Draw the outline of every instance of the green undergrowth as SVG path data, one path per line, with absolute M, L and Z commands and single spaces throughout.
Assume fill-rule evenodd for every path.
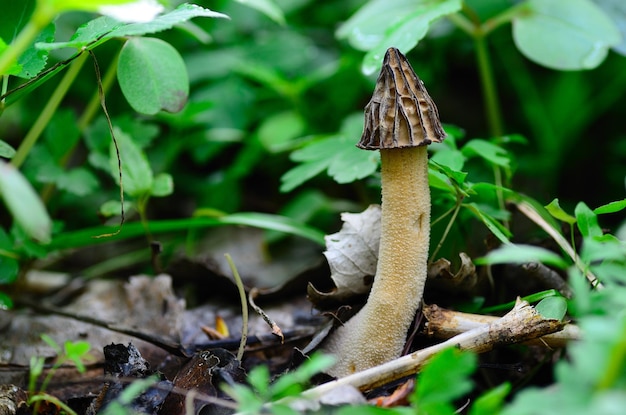
M 430 145 L 429 180 L 432 196 L 431 262 L 466 252 L 487 272 L 502 264 L 544 263 L 566 277 L 573 294 L 569 299 L 554 289 L 522 294 L 547 315 L 570 318 L 586 333 L 554 366 L 554 386 L 542 389 L 503 383 L 486 392 L 473 389 L 474 356 L 448 351 L 434 359 L 420 375 L 408 408 L 341 408 L 338 412 L 452 414 L 467 395 L 472 397 L 467 414 L 619 413 L 626 400 L 624 391 L 626 240 L 623 113 L 626 82 L 625 8 L 620 1 L 563 0 L 485 1 L 473 0 L 356 0 L 343 2 L 285 1 L 223 1 L 194 5 L 175 1 L 156 3 L 137 17 L 106 7 L 129 0 L 40 0 L 7 3 L 0 14 L 0 171 L 0 308 L 11 308 L 26 273 L 99 243 L 118 249 L 122 241 L 145 245 L 175 234 L 186 252 L 193 252 L 202 232 L 221 226 L 251 226 L 266 230 L 266 249 L 303 238 L 323 247 L 325 235 L 338 229 L 340 211 L 359 211 L 380 200 L 379 155 L 354 147 L 362 131 L 362 108 L 370 97 L 383 54 L 391 45 L 406 54 L 437 104 L 448 136 L 443 143 Z M 273 385 L 265 372 L 250 374 L 250 386 L 230 391 L 243 409 L 253 412 L 286 394 L 299 394 L 311 373 L 325 366 L 317 361 Z M 474 312 L 505 312 L 519 292 L 504 297 L 471 299 Z M 156 273 L 144 259 L 133 264 L 135 271 Z M 443 389 L 433 373 L 453 373 Z

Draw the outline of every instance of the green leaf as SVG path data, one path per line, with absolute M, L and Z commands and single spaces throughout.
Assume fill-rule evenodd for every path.
M 476 156 L 480 157 L 493 164 L 508 169 L 510 168 L 510 157 L 507 151 L 504 149 L 483 139 L 472 139 L 463 146 L 461 150 L 462 154 L 469 158 Z
M 281 191 L 286 193 L 314 176 L 327 169 L 329 175 L 339 183 L 349 183 L 367 177 L 375 172 L 379 163 L 379 153 L 374 151 L 365 151 L 356 147 L 357 137 L 360 137 L 362 130 L 362 114 L 355 114 L 345 119 L 339 135 L 328 136 L 311 142 L 301 149 L 294 151 L 291 155 L 291 160 L 304 163 L 284 173 L 281 179 Z
M 19 263 L 16 258 L 7 255 L 13 249 L 13 244 L 11 240 L 4 230 L 0 229 L 0 251 L 6 251 L 7 254 L 0 252 L 0 285 L 11 284 L 16 281 L 19 270 Z M 1 304 L 0 309 L 2 309 Z
M 531 304 L 551 297 L 562 296 L 556 289 L 551 289 L 538 292 L 525 296 L 521 297 L 521 299 Z M 482 308 L 480 310 L 481 313 L 490 313 L 504 311 L 510 311 L 515 305 L 517 301 L 512 301 Z
M 18 62 L 14 62 L 5 70 L 3 75 L 14 75 L 19 74 L 22 68 L 21 66 Z M 9 47 L 4 41 L 4 40 L 0 38 L 0 55 L 4 53 Z
M 504 244 L 508 244 L 510 243 L 509 239 L 512 235 L 510 231 L 500 223 L 496 219 L 489 215 L 475 203 L 470 203 L 461 205 L 466 208 L 484 223 L 487 228 Z
M 15 154 L 16 150 L 9 144 L 6 142 L 2 140 L 0 140 L 0 157 L 6 158 L 8 159 L 12 158 Z
M 319 230 L 292 219 L 283 216 L 251 212 L 242 212 L 218 217 L 197 217 L 185 219 L 165 220 L 155 220 L 149 222 L 149 231 L 153 234 L 173 232 L 186 232 L 192 229 L 198 229 L 229 225 L 245 225 L 267 230 L 278 231 L 308 239 L 324 247 L 324 233 Z M 95 236 L 112 233 L 118 228 L 114 226 L 102 226 L 63 233 L 55 236 L 50 245 L 46 247 L 49 252 L 65 249 L 117 241 L 144 235 L 145 231 L 144 225 L 139 222 L 126 223 L 119 233 L 107 238 L 95 238 Z
M 611 202 L 595 209 L 593 211 L 596 215 L 603 214 L 615 213 L 620 211 L 626 208 L 626 199 L 622 199 L 622 200 Z
M 174 184 L 173 179 L 171 175 L 167 173 L 161 173 L 155 176 L 151 191 L 151 196 L 159 197 L 163 197 L 168 196 L 172 194 L 174 190 Z
M 24 79 L 30 79 L 34 77 L 42 71 L 46 65 L 49 52 L 44 50 L 37 49 L 34 44 L 27 48 L 17 61 L 20 66 L 20 71 L 14 75 Z M 36 38 L 35 42 L 49 42 L 54 40 L 55 30 L 55 23 L 51 23 L 43 29 Z
M 0 291 L 0 310 L 7 310 L 13 308 L 13 302 L 11 298 L 5 293 Z
M 546 249 L 535 246 L 519 244 L 506 244 L 490 252 L 484 257 L 475 259 L 474 262 L 479 265 L 506 264 L 504 263 L 522 264 L 532 262 L 539 262 L 565 269 L 569 264 L 563 258 L 553 252 Z
M 78 196 L 85 196 L 91 194 L 97 189 L 99 184 L 98 181 L 93 173 L 85 168 L 80 167 L 78 168 L 72 169 L 62 174 L 57 178 L 56 183 L 59 189 L 64 190 Z
M 133 141 L 131 137 L 115 127 L 114 132 L 118 143 L 121 161 L 122 162 L 123 184 L 124 191 L 130 196 L 137 197 L 151 193 L 153 182 L 153 174 L 146 156 L 141 150 Z M 119 172 L 117 155 L 114 144 L 110 144 L 110 169 L 112 175 L 119 184 Z
M 413 405 L 418 409 L 418 413 L 447 414 L 451 415 L 455 413 L 452 401 L 463 396 L 471 390 L 473 385 L 470 375 L 475 371 L 477 364 L 477 359 L 474 354 L 460 351 L 454 348 L 449 348 L 438 353 L 429 360 L 420 373 L 414 393 L 410 398 Z
M 9 211 L 18 225 L 25 231 L 28 236 L 42 243 L 46 243 L 50 242 L 50 238 L 52 223 L 44 205 L 35 191 L 30 184 L 19 171 L 12 166 L 0 161 L 0 193 Z
M 387 49 L 392 46 L 397 47 L 401 52 L 406 53 L 414 47 L 426 35 L 431 23 L 448 14 L 455 13 L 461 9 L 461 0 L 399 0 L 391 2 L 384 0 L 375 0 L 367 3 L 337 30 L 336 35 L 339 39 L 347 39 L 354 48 L 364 51 L 369 51 L 364 59 L 362 69 L 364 73 L 369 74 L 379 69 L 384 55 Z
M 566 299 L 560 296 L 551 296 L 553 297 L 548 297 L 540 301 L 535 307 L 536 311 L 540 313 L 543 317 L 549 319 L 562 320 L 567 312 L 567 303 Z
M 484 393 L 475 400 L 470 410 L 469 415 L 475 415 L 498 414 L 503 404 L 505 399 L 511 390 L 511 383 L 504 383 Z
M 294 111 L 287 111 L 274 114 L 264 119 L 258 130 L 259 140 L 268 151 L 274 153 L 286 150 L 293 147 L 295 139 L 301 135 L 306 127 L 306 123 L 302 116 Z
M 566 212 L 560 207 L 558 198 L 556 198 L 551 202 L 545 206 L 546 210 L 555 218 L 562 221 L 567 223 L 572 224 L 576 223 L 576 218 L 570 215 Z
M 577 220 L 577 224 L 578 228 L 583 236 L 586 237 L 602 236 L 603 232 L 601 228 L 598 223 L 597 215 L 583 202 L 579 202 L 575 209 L 575 215 Z
M 196 17 L 229 18 L 228 16 L 193 4 L 184 3 L 169 13 L 162 15 L 147 23 L 140 23 L 124 24 L 109 17 L 102 17 L 92 21 L 78 29 L 74 36 L 68 42 L 48 43 L 37 43 L 35 46 L 41 49 L 56 49 L 69 47 L 79 49 L 89 46 L 88 49 L 92 49 L 98 45 L 114 37 L 139 36 L 157 33 L 171 28 L 178 24 Z
M 235 0 L 238 2 L 245 5 L 255 9 L 259 11 L 264 14 L 277 23 L 281 25 L 285 25 L 285 18 L 283 12 L 279 6 L 275 2 L 271 0 Z
M 136 111 L 144 114 L 153 115 L 162 110 L 170 112 L 176 112 L 181 111 L 187 101 L 189 90 L 189 83 L 184 61 L 176 49 L 163 40 L 152 38 L 135 37 L 128 40 L 122 49 L 119 56 L 117 76 L 122 92 L 130 104 Z
M 614 23 L 620 31 L 622 36 L 622 40 L 620 44 L 613 46 L 613 50 L 622 55 L 626 55 L 626 2 L 619 0 L 595 0 L 596 5 L 602 9 L 610 19 L 612 19 Z
M 68 42 L 58 42 L 48 43 L 42 42 L 36 43 L 36 47 L 43 50 L 51 50 L 63 48 L 73 48 L 80 49 L 93 43 L 92 47 L 103 42 L 105 38 L 109 40 L 110 36 L 105 36 L 110 33 L 115 29 L 126 26 L 124 24 L 110 17 L 102 16 L 86 23 L 80 26 L 72 36 Z M 95 43 L 101 38 L 101 42 Z
M 621 36 L 615 25 L 599 7 L 589 0 L 528 0 L 526 12 L 515 17 L 513 21 L 513 35 L 516 46 L 528 58 L 540 64 L 553 69 L 562 70 L 571 70 L 592 69 L 598 66 L 606 57 L 610 47 L 617 45 L 621 42 Z

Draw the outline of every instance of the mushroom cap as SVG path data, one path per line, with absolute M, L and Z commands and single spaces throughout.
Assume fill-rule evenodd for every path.
M 425 88 L 423 83 L 416 74 L 405 56 L 397 49 L 392 47 L 387 50 L 372 98 L 365 108 L 365 117 L 364 130 L 357 147 L 369 150 L 375 150 L 393 148 L 413 147 L 427 145 L 433 142 L 442 142 L 446 135 L 441 125 L 437 108 Z

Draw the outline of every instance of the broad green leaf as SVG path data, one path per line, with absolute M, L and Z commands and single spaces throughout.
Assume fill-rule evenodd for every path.
M 561 268 L 566 268 L 569 264 L 560 256 L 551 251 L 535 246 L 519 244 L 506 244 L 490 252 L 484 257 L 478 258 L 473 261 L 480 265 L 503 264 L 507 263 L 518 264 L 522 264 L 530 262 L 540 262 L 548 265 L 552 265 Z
M 347 183 L 367 177 L 375 172 L 379 163 L 379 153 L 360 149 L 356 147 L 356 143 L 362 132 L 362 114 L 355 114 L 345 119 L 341 129 L 340 134 L 326 137 L 312 142 L 291 154 L 291 160 L 304 163 L 284 173 L 281 179 L 282 184 L 281 191 L 286 192 L 291 190 L 307 180 L 327 169 L 329 175 L 339 183 Z
M 596 214 L 606 214 L 615 213 L 620 211 L 626 208 L 626 199 L 622 199 L 622 200 L 611 202 L 595 209 L 592 211 Z
M 167 173 L 161 173 L 155 176 L 151 191 L 151 196 L 160 197 L 164 197 L 172 194 L 174 190 L 174 184 L 173 179 L 171 175 Z
M 309 162 L 298 165 L 286 172 L 281 178 L 281 184 L 280 191 L 285 193 L 290 191 L 321 173 L 328 168 L 331 160 L 321 160 L 318 162 Z
M 436 162 L 432 162 L 429 159 L 429 165 L 432 165 L 435 169 L 439 171 L 445 175 L 459 186 L 460 186 L 462 191 L 467 190 L 467 186 L 465 184 L 465 180 L 468 173 L 459 170 L 444 164 L 440 164 Z
M 464 352 L 454 348 L 448 348 L 432 357 L 420 372 L 415 390 L 410 399 L 413 405 L 418 409 L 417 413 L 434 414 L 454 414 L 453 401 L 471 391 L 473 384 L 470 376 L 475 370 L 477 366 L 477 359 L 475 355 L 469 352 Z
M 16 256 L 12 256 L 11 252 L 13 251 L 14 246 L 13 239 L 0 227 L 0 285 L 9 284 L 13 283 L 17 279 L 19 268 L 19 264 Z M 0 309 L 2 309 L 2 300 L 0 297 Z
M 228 18 L 228 16 L 193 4 L 184 3 L 171 12 L 162 15 L 147 23 L 139 23 L 123 24 L 116 20 L 106 16 L 94 20 L 79 28 L 69 42 L 45 43 L 39 43 L 35 45 L 39 48 L 44 49 L 74 48 L 78 49 L 89 46 L 88 49 L 92 49 L 98 45 L 114 37 L 139 36 L 156 33 L 169 29 L 180 23 L 184 22 L 196 17 Z
M 444 146 L 440 150 L 436 151 L 430 159 L 440 165 L 444 165 L 453 170 L 459 171 L 463 168 L 466 158 L 464 154 L 460 151 L 456 149 Z
M 12 43 L 14 39 L 28 22 L 36 3 L 34 0 L 24 0 L 20 1 L 2 1 L 2 11 L 0 14 L 0 39 L 8 44 Z
M 559 220 L 567 223 L 572 224 L 576 223 L 576 218 L 570 215 L 566 212 L 560 207 L 558 198 L 556 198 L 551 202 L 545 206 L 546 210 L 555 218 Z
M 19 171 L 12 166 L 0 161 L 0 194 L 4 200 L 6 206 L 16 222 L 26 233 L 30 237 L 42 243 L 49 243 L 52 223 L 45 207 L 37 194 L 30 184 Z
M 44 50 L 37 49 L 34 44 L 37 42 L 49 42 L 54 40 L 55 30 L 55 24 L 50 22 L 39 34 L 35 41 L 35 43 L 25 50 L 18 60 L 18 64 L 20 65 L 20 71 L 14 75 L 18 77 L 26 79 L 31 79 L 40 73 L 46 65 L 49 52 Z
M 175 113 L 181 110 L 187 102 L 189 91 L 189 83 L 184 61 L 176 49 L 163 40 L 152 38 L 136 37 L 128 40 L 122 49 L 119 56 L 117 76 L 122 92 L 130 104 L 136 111 L 144 114 L 153 115 L 162 110 Z
M 92 20 L 80 26 L 67 42 L 59 42 L 49 43 L 41 42 L 36 44 L 37 49 L 50 50 L 62 48 L 74 48 L 79 49 L 87 46 L 95 42 L 100 39 L 109 38 L 107 35 L 117 28 L 124 27 L 124 24 L 110 17 L 104 16 Z
M 53 160 L 58 163 L 74 148 L 80 138 L 81 133 L 78 126 L 78 122 L 75 114 L 72 110 L 66 109 L 59 109 L 54 115 L 48 124 L 44 132 L 44 142 L 51 155 Z
M 2 140 L 0 140 L 0 157 L 6 158 L 8 159 L 12 158 L 15 154 L 16 150 L 9 144 L 6 142 Z
M 603 11 L 590 0 L 528 0 L 526 10 L 515 17 L 513 21 L 513 35 L 516 46 L 528 58 L 540 64 L 553 69 L 562 70 L 571 70 L 592 69 L 598 66 L 606 57 L 610 47 L 617 45 L 621 42 L 621 36 L 615 25 Z
M 477 156 L 482 158 L 492 164 L 508 169 L 510 168 L 510 158 L 507 151 L 501 147 L 482 139 L 472 139 L 463 146 L 461 150 L 462 154 L 469 158 Z
M 21 65 L 17 62 L 13 62 L 9 67 L 4 70 L 4 75 L 15 75 L 21 72 Z M 4 51 L 8 49 L 9 47 L 4 41 L 4 40 L 0 38 L 0 55 L 4 53 Z
M 486 392 L 477 398 L 472 405 L 470 410 L 469 415 L 477 415 L 498 414 L 507 396 L 511 390 L 511 383 L 503 383 L 498 386 Z
M 98 187 L 99 183 L 95 175 L 90 171 L 85 168 L 79 167 L 64 172 L 57 178 L 56 183 L 58 188 L 78 196 L 85 196 L 95 191 Z
M 19 264 L 17 260 L 13 258 L 0 254 L 0 285 L 6 285 L 11 284 L 15 282 L 17 278 L 19 270 Z M 0 310 L 2 307 L 0 304 Z
M 285 18 L 283 12 L 279 6 L 272 0 L 235 0 L 240 3 L 248 6 L 257 10 L 261 12 L 277 23 L 281 25 L 285 25 Z
M 115 127 L 114 130 L 118 145 L 122 166 L 123 177 L 122 178 L 124 191 L 130 196 L 137 197 L 151 193 L 153 182 L 153 174 L 146 156 L 141 150 L 133 141 L 131 137 Z M 112 175 L 119 184 L 119 173 L 117 153 L 113 141 L 110 146 L 110 170 Z
M 272 115 L 264 119 L 258 130 L 259 140 L 268 151 L 274 153 L 286 150 L 292 147 L 296 138 L 301 136 L 306 126 L 306 123 L 302 116 L 294 111 L 287 111 Z
M 626 55 L 626 3 L 622 0 L 595 0 L 596 5 L 601 8 L 614 23 L 616 25 L 622 36 L 622 40 L 620 44 L 613 46 L 613 50 L 623 55 Z
M 387 48 L 394 46 L 404 53 L 412 49 L 426 34 L 432 22 L 446 15 L 459 11 L 461 7 L 461 0 L 399 0 L 391 2 L 384 0 L 374 0 L 367 3 L 337 30 L 336 36 L 341 39 L 347 39 L 354 48 L 369 52 L 364 59 L 362 69 L 364 73 L 369 74 L 375 72 L 379 68 Z
M 583 202 L 579 202 L 575 208 L 575 214 L 578 228 L 583 236 L 586 237 L 602 236 L 603 232 L 601 228 L 598 223 L 597 215 Z
M 567 311 L 567 302 L 565 298 L 560 296 L 551 296 L 553 297 L 548 297 L 540 301 L 535 307 L 536 311 L 540 313 L 544 318 L 550 319 L 561 320 L 564 318 Z
M 439 189 L 445 192 L 450 194 L 454 197 L 456 197 L 456 187 L 450 183 L 449 177 L 444 174 L 439 170 L 432 167 L 434 165 L 429 163 L 429 168 L 428 172 L 429 178 L 429 185 L 431 189 Z
M 13 302 L 9 296 L 5 293 L 0 291 L 0 310 L 7 310 L 13 308 Z

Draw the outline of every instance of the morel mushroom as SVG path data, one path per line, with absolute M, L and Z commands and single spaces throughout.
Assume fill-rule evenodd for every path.
M 366 305 L 344 325 L 331 334 L 322 349 L 337 356 L 337 364 L 329 371 L 332 375 L 340 377 L 375 366 L 401 356 L 408 330 L 421 301 L 427 273 L 430 227 L 430 193 L 428 183 L 428 166 L 427 145 L 433 142 L 441 142 L 445 137 L 436 106 L 407 60 L 396 48 L 390 48 L 386 53 L 373 95 L 365 110 L 365 122 L 363 134 L 357 146 L 369 150 L 380 150 L 381 160 L 382 205 L 381 236 L 376 274 Z

